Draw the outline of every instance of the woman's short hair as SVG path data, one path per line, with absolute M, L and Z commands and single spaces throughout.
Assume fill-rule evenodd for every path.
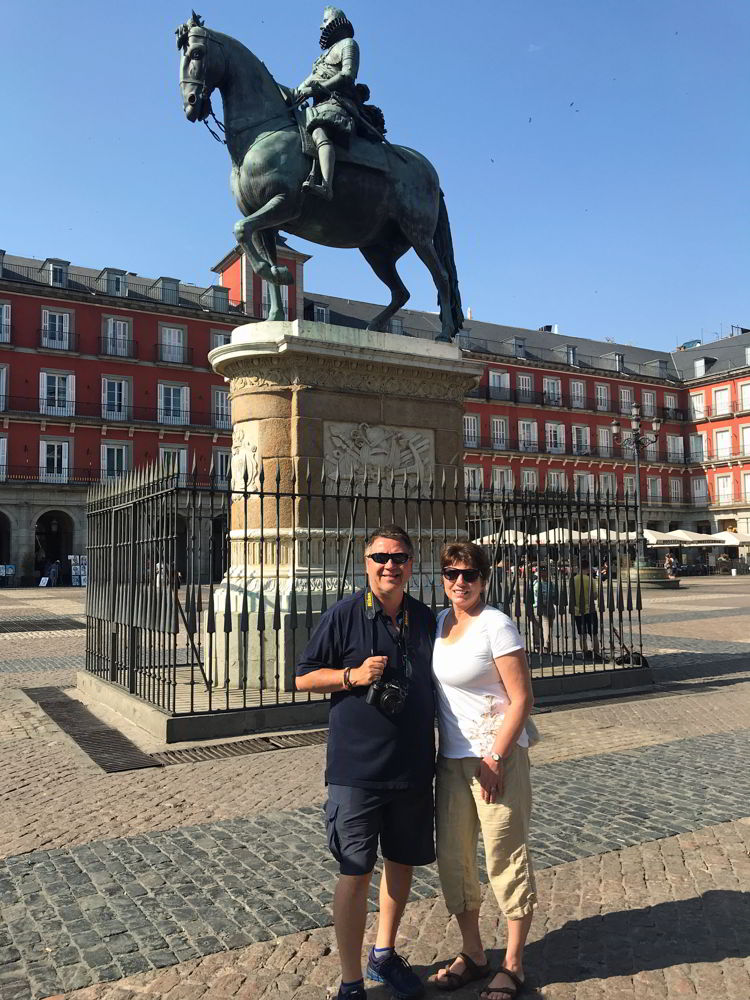
M 447 543 L 443 546 L 440 554 L 441 570 L 450 567 L 458 562 L 466 563 L 469 567 L 479 570 L 482 579 L 486 584 L 490 574 L 490 561 L 484 549 L 476 544 L 468 541 Z

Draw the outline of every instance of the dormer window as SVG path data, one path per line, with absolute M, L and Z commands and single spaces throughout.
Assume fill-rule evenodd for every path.
M 706 362 L 705 358 L 695 359 L 694 366 L 694 376 L 699 377 L 704 376 L 706 372 Z
M 520 358 L 526 358 L 525 343 L 525 338 L 514 337 L 511 342 L 513 356 Z
M 201 295 L 201 301 L 208 309 L 218 312 L 229 312 L 229 289 L 223 286 L 214 285 L 209 287 Z
M 573 366 L 577 365 L 577 351 L 576 347 L 571 345 L 566 345 L 566 356 L 567 364 Z
M 173 278 L 161 277 L 154 282 L 152 287 L 156 292 L 155 297 L 165 304 L 179 305 L 179 280 Z
M 62 287 L 64 284 L 65 275 L 64 268 L 59 265 L 51 265 L 50 274 L 50 282 L 53 286 Z
M 619 372 L 624 371 L 625 365 L 625 358 L 623 354 L 615 352 L 614 356 L 615 360 L 615 370 Z
M 320 303 L 314 303 L 314 322 L 327 324 L 329 321 L 329 308 L 327 305 Z
M 118 297 L 127 297 L 127 276 L 125 272 L 120 269 L 106 268 L 99 273 L 97 280 L 97 284 L 100 289 L 107 294 Z
M 745 350 L 745 364 L 746 366 L 750 366 L 750 347 L 746 347 Z
M 51 286 L 63 288 L 67 287 L 68 279 L 68 270 L 69 262 L 57 259 L 51 259 L 47 258 L 42 266 L 41 270 L 45 270 L 47 281 Z

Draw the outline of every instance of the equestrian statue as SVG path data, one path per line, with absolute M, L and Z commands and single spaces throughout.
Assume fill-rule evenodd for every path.
M 437 289 L 441 323 L 440 340 L 452 340 L 464 323 L 448 214 L 435 167 L 418 151 L 386 141 L 383 113 L 369 102 L 369 89 L 357 80 L 360 56 L 352 24 L 340 9 L 326 6 L 320 30 L 321 56 L 296 90 L 277 84 L 263 62 L 238 41 L 207 27 L 196 13 L 176 30 L 180 59 L 180 85 L 186 119 L 204 122 L 215 137 L 226 143 L 232 161 L 230 185 L 242 217 L 234 226 L 235 234 L 255 273 L 268 282 L 271 296 L 270 320 L 285 319 L 280 286 L 294 283 L 290 270 L 277 264 L 276 241 L 279 230 L 325 246 L 359 249 L 376 274 L 391 290 L 391 303 L 370 322 L 368 329 L 387 330 L 390 318 L 410 299 L 397 271 L 396 263 L 412 246 L 429 271 Z M 215 119 L 210 98 L 216 88 L 223 98 L 224 124 Z M 211 118 L 224 133 L 223 139 L 208 125 Z

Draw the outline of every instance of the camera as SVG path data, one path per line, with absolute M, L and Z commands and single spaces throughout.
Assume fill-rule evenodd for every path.
M 368 705 L 379 705 L 386 714 L 394 716 L 400 714 L 404 708 L 407 696 L 407 689 L 402 683 L 378 680 L 371 683 L 365 700 Z

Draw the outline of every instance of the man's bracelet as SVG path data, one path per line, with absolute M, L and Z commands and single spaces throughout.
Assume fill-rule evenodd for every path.
M 355 685 L 351 681 L 350 676 L 352 668 L 350 666 L 344 670 L 343 679 L 343 683 L 345 688 L 349 690 L 354 689 Z

